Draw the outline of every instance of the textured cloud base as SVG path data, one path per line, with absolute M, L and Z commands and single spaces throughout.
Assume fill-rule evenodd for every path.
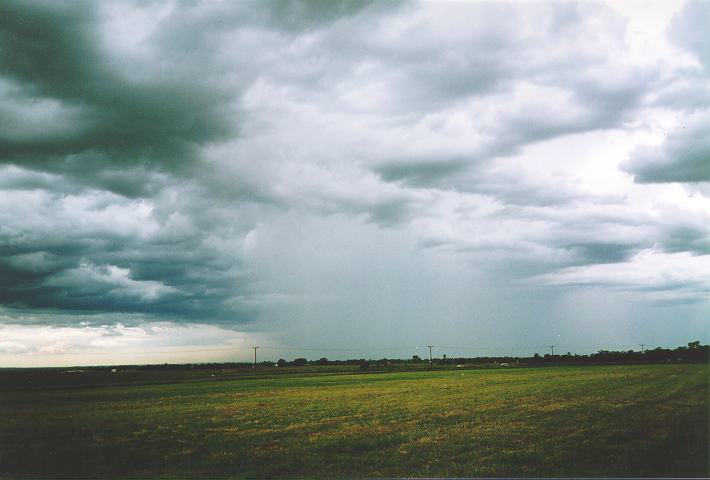
M 539 340 L 593 338 L 595 342 L 668 341 L 707 336 L 710 242 L 710 123 L 708 10 L 702 2 L 654 4 L 642 12 L 635 3 L 486 3 L 276 2 L 5 2 L 0 5 L 0 300 L 5 324 L 72 328 L 85 321 L 94 328 L 140 327 L 156 322 L 207 325 L 253 334 L 268 333 L 285 345 L 426 343 L 472 337 L 511 346 L 522 336 Z M 579 312 L 569 307 L 591 297 L 598 299 Z

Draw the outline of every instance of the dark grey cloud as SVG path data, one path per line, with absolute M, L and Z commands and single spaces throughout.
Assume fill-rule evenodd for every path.
M 574 244 L 568 245 L 567 248 L 572 248 L 582 264 L 617 263 L 628 260 L 638 249 L 638 245 L 630 244 L 607 242 L 587 242 L 589 243 Z
M 676 208 L 666 211 L 658 221 L 658 232 L 655 238 L 657 242 L 657 247 L 661 248 L 664 252 L 675 253 L 687 252 L 696 256 L 710 255 L 710 215 L 706 212 L 697 212 L 691 213 Z
M 655 257 L 639 257 L 639 252 L 655 251 L 670 265 L 680 261 L 686 269 L 670 281 L 653 282 L 647 290 L 659 294 L 672 290 L 698 299 L 706 284 L 694 276 L 687 255 L 702 257 L 708 253 L 705 217 L 664 213 L 655 218 L 639 190 L 615 192 L 605 182 L 627 189 L 630 180 L 604 157 L 584 157 L 585 145 L 614 139 L 611 130 L 626 142 L 651 107 L 672 105 L 682 76 L 691 91 L 697 78 L 632 59 L 627 50 L 627 26 L 622 16 L 603 4 L 418 3 L 329 1 L 277 2 L 8 2 L 0 4 L 0 310 L 31 322 L 140 322 L 163 321 L 218 323 L 244 330 L 275 329 L 302 339 L 313 332 L 352 336 L 365 344 L 375 337 L 394 338 L 404 330 L 413 343 L 421 332 L 433 337 L 447 329 L 428 326 L 432 317 L 466 326 L 473 335 L 482 321 L 491 328 L 504 322 L 512 332 L 525 322 L 546 316 L 546 303 L 559 300 L 556 293 L 541 293 L 513 283 L 528 276 L 554 275 L 537 286 L 604 285 L 617 292 L 642 291 L 644 269 Z M 637 177 L 662 178 L 684 157 L 688 178 L 699 179 L 699 126 L 686 136 L 674 135 L 659 150 L 638 150 L 628 167 Z M 700 52 L 699 40 L 685 37 L 687 48 Z M 618 282 L 597 278 L 618 274 Z
M 710 181 L 710 116 L 702 114 L 696 118 L 683 123 L 680 127 L 670 133 L 662 145 L 655 147 L 640 147 L 634 152 L 629 160 L 622 165 L 623 170 L 634 175 L 635 182 L 644 183 L 667 183 L 672 182 L 691 183 L 706 182 Z
M 240 240 L 255 223 L 254 204 L 279 205 L 279 198 L 246 178 L 226 175 L 202 156 L 201 148 L 238 137 L 240 118 L 234 107 L 245 87 L 258 76 L 258 63 L 248 42 L 235 41 L 235 55 L 221 65 L 220 48 L 231 43 L 223 38 L 260 24 L 268 38 L 271 28 L 291 36 L 358 13 L 369 6 L 369 2 L 305 2 L 293 2 L 288 8 L 261 3 L 222 5 L 215 9 L 188 4 L 171 12 L 144 42 L 143 50 L 154 56 L 148 60 L 125 57 L 119 40 L 104 38 L 106 5 L 93 2 L 4 2 L 0 9 L 0 96 L 0 121 L 9 128 L 0 129 L 0 162 L 5 163 L 0 184 L 7 193 L 6 199 L 21 198 L 34 202 L 35 222 L 26 222 L 21 213 L 4 212 L 4 227 L 0 231 L 0 304 L 17 308 L 60 311 L 137 313 L 192 320 L 244 323 L 255 318 L 251 300 L 259 289 L 241 263 Z M 371 213 L 381 223 L 397 215 L 396 207 L 380 201 Z M 141 232 L 135 223 L 143 221 L 150 232 Z M 139 208 L 149 209 L 141 219 L 134 212 Z M 244 209 L 233 204 L 246 201 Z
M 669 36 L 675 43 L 693 56 L 698 62 L 698 66 L 685 67 L 684 75 L 673 79 L 660 91 L 655 104 L 668 108 L 679 109 L 683 114 L 683 118 L 677 127 L 669 131 L 661 145 L 639 147 L 622 166 L 623 170 L 634 175 L 635 182 L 644 183 L 697 183 L 710 181 L 710 115 L 707 111 L 710 107 L 710 96 L 708 96 L 708 76 L 710 65 L 710 41 L 704 33 L 704 27 L 710 20 L 707 4 L 701 1 L 689 1 L 684 4 L 682 11 L 674 18 L 669 28 Z
M 89 314 L 101 312 L 149 314 L 162 318 L 246 324 L 254 318 L 254 310 L 247 301 L 235 302 L 234 297 L 248 298 L 259 293 L 259 287 L 250 281 L 249 273 L 242 263 L 240 240 L 253 222 L 253 213 L 247 208 L 227 212 L 200 203 L 199 198 L 175 199 L 169 209 L 143 200 L 129 199 L 108 193 L 95 193 L 90 197 L 34 190 L 22 190 L 4 194 L 6 200 L 20 202 L 13 210 L 5 209 L 0 215 L 3 225 L 0 229 L 0 303 L 6 306 L 36 310 L 74 311 Z M 191 209 L 203 209 L 206 213 L 197 216 Z M 251 219 L 241 223 L 237 216 Z M 179 203 L 190 202 L 189 208 Z
M 689 226 L 674 227 L 667 233 L 667 237 L 663 239 L 663 245 L 666 250 L 672 252 L 679 252 L 688 251 L 700 255 L 705 255 L 710 254 L 710 233 L 707 228 L 701 228 Z
M 378 75 L 372 93 L 382 100 L 376 105 L 400 121 L 393 128 L 405 129 L 417 124 L 412 138 L 426 130 L 420 125 L 426 121 L 428 133 L 444 137 L 448 134 L 446 121 L 458 117 L 468 122 L 473 141 L 461 148 L 443 143 L 432 146 L 430 150 L 388 156 L 388 152 L 373 152 L 373 171 L 387 181 L 394 181 L 416 187 L 444 188 L 466 192 L 486 191 L 480 174 L 499 158 L 517 155 L 531 145 L 571 135 L 620 128 L 644 106 L 645 96 L 660 84 L 660 75 L 655 69 L 619 62 L 608 50 L 624 43 L 624 23 L 606 10 L 590 12 L 587 7 L 573 4 L 555 8 L 544 6 L 534 13 L 523 6 L 478 4 L 462 7 L 456 19 L 436 17 L 441 12 L 435 7 L 405 23 L 405 28 L 392 21 L 411 42 L 394 42 L 386 35 L 373 34 L 362 44 L 348 45 L 346 51 L 361 63 L 370 65 L 368 75 Z M 614 27 L 603 31 L 594 28 L 585 18 L 593 12 Z M 437 21 L 451 31 L 431 38 L 431 28 L 438 26 Z M 382 83 L 390 84 L 387 96 L 381 95 L 377 87 Z M 387 18 L 380 23 L 380 29 L 387 32 Z M 334 48 L 341 48 L 343 41 L 333 40 Z
M 250 296 L 253 287 L 245 285 L 245 274 L 236 267 L 233 259 L 225 259 L 221 254 L 211 253 L 201 245 L 194 245 L 200 254 L 187 254 L 188 244 L 156 245 L 133 245 L 125 241 L 112 252 L 106 252 L 108 245 L 98 241 L 90 246 L 71 243 L 43 251 L 35 250 L 38 246 L 28 244 L 29 253 L 6 254 L 7 248 L 2 248 L 3 259 L 0 265 L 1 304 L 15 308 L 52 309 L 59 311 L 134 313 L 153 314 L 160 318 L 181 319 L 197 321 L 244 323 L 252 319 L 254 311 L 248 305 L 228 304 L 228 300 L 237 295 Z M 141 249 L 140 255 L 131 255 L 131 248 Z
M 228 112 L 224 105 L 228 95 L 199 80 L 200 71 L 192 71 L 192 78 L 171 78 L 170 72 L 163 72 L 155 65 L 156 75 L 140 80 L 132 79 L 117 67 L 102 44 L 99 34 L 98 12 L 99 4 L 92 2 L 41 3 L 23 2 L 4 2 L 0 9 L 0 63 L 3 81 L 12 86 L 18 109 L 44 104 L 55 111 L 52 115 L 36 118 L 23 118 L 12 110 L 4 112 L 5 123 L 15 126 L 0 135 L 0 161 L 72 177 L 74 181 L 132 196 L 148 194 L 152 173 L 189 171 L 199 146 L 234 132 L 234 127 L 227 119 Z
M 201 87 L 197 84 L 173 83 L 167 78 L 142 84 L 123 77 L 121 73 L 112 69 L 100 47 L 96 33 L 94 3 L 72 2 L 65 4 L 53 4 L 48 8 L 24 2 L 3 2 L 0 27 L 4 46 L 0 59 L 5 77 L 21 83 L 28 94 L 51 99 L 85 110 L 92 121 L 83 132 L 42 142 L 30 142 L 6 138 L 1 147 L 5 157 L 14 158 L 46 154 L 73 154 L 94 150 L 116 154 L 125 148 L 129 152 L 150 154 L 150 159 L 171 156 L 185 152 L 191 144 L 198 144 L 225 134 L 228 130 L 219 109 L 222 97 Z M 112 157 L 113 161 L 129 160 L 124 156 Z M 139 158 L 132 161 L 143 161 L 147 159 Z
M 444 182 L 451 181 L 452 176 L 467 169 L 472 162 L 467 162 L 466 159 L 458 158 L 449 159 L 445 158 L 435 158 L 431 159 L 407 159 L 407 161 L 394 161 L 390 163 L 384 163 L 378 166 L 373 170 L 380 175 L 384 181 L 391 182 L 397 182 L 401 181 L 416 187 L 425 186 L 433 186 L 446 187 Z
M 93 2 L 4 2 L 0 14 L 0 38 L 4 46 L 0 54 L 0 99 L 0 123 L 9 128 L 0 129 L 0 162 L 61 175 L 74 185 L 104 189 L 129 197 L 151 196 L 172 182 L 212 176 L 220 184 L 222 172 L 209 172 L 214 166 L 203 161 L 201 148 L 238 138 L 243 113 L 238 106 L 242 93 L 263 76 L 274 75 L 316 81 L 323 72 L 312 75 L 287 67 L 299 59 L 288 56 L 287 48 L 294 39 L 353 16 L 366 17 L 399 7 L 395 1 L 385 6 L 366 2 L 293 2 L 286 8 L 276 2 L 246 2 L 208 6 L 198 4 L 175 6 L 144 40 L 137 54 L 122 52 L 121 38 L 107 38 L 106 11 L 110 5 Z M 241 195 L 258 201 L 277 202 L 244 179 Z M 139 8 L 151 6 L 128 3 L 115 8 Z M 262 57 L 252 53 L 256 51 L 270 52 Z

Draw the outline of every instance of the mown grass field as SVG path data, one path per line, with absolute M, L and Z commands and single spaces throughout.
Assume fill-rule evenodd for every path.
M 171 477 L 535 476 L 708 476 L 708 365 L 692 364 L 581 367 L 559 367 L 309 376 L 194 381 L 147 385 L 19 387 L 0 388 L 0 477 L 52 476 Z

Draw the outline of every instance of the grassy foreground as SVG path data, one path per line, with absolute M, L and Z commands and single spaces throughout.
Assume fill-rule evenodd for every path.
M 696 364 L 461 370 L 352 375 L 299 376 L 143 385 L 66 388 L 13 387 L 0 390 L 0 477 L 57 476 L 165 477 L 388 476 L 708 476 L 708 366 Z

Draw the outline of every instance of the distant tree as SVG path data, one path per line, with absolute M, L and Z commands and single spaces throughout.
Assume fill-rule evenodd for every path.
M 319 365 L 328 365 L 329 363 L 328 359 L 324 357 L 321 357 L 316 363 Z
M 417 355 L 413 355 L 412 358 L 412 362 L 415 363 L 419 363 L 421 362 L 421 358 Z
M 294 359 L 292 363 L 295 366 L 305 366 L 307 363 L 307 359 L 305 358 L 300 357 L 295 359 Z
M 282 367 L 286 365 L 287 363 L 285 359 L 279 359 L 277 362 L 277 366 Z

